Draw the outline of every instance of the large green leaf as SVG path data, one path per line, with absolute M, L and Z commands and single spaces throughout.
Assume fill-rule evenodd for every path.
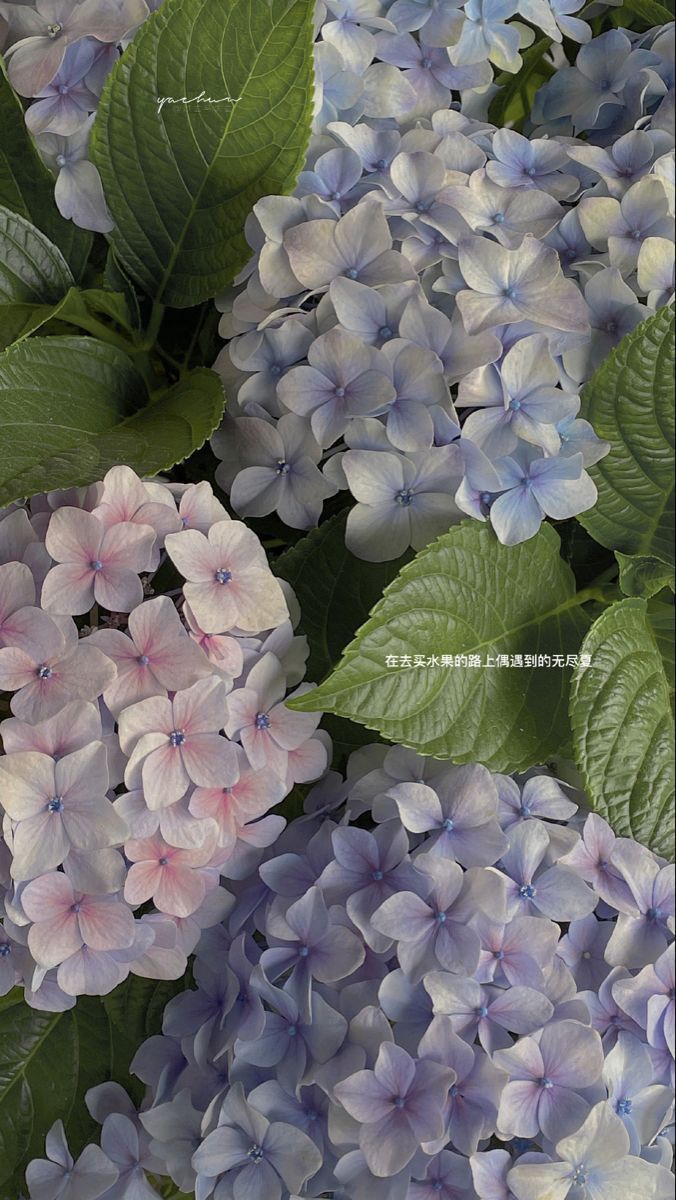
M 345 545 L 346 513 L 339 513 L 311 532 L 283 554 L 273 565 L 275 573 L 290 583 L 298 599 L 301 610 L 301 632 L 308 637 L 309 653 L 306 675 L 312 681 L 322 681 L 340 659 L 343 649 L 367 618 L 385 588 L 397 576 L 399 569 L 413 556 L 408 552 L 398 560 L 384 563 L 368 563 L 354 557 Z M 373 735 L 356 723 L 328 715 L 321 724 L 333 736 L 335 761 L 338 766 L 355 749 L 373 740 Z
M 306 711 L 323 710 L 345 716 L 423 753 L 460 762 L 478 761 L 499 772 L 523 770 L 555 753 L 564 753 L 569 734 L 567 711 L 570 670 L 556 666 L 479 666 L 402 666 L 401 658 L 478 655 L 483 664 L 504 655 L 575 655 L 589 622 L 576 591 L 572 572 L 559 556 L 560 538 L 547 524 L 530 541 L 514 547 L 501 546 L 491 529 L 469 520 L 450 530 L 403 568 L 346 651 L 337 669 L 319 688 L 290 702 L 290 707 Z
M 61 300 L 73 283 L 72 274 L 60 250 L 38 229 L 23 217 L 0 205 L 0 350 L 40 325 L 57 302 Z
M 597 434 L 611 443 L 610 454 L 589 469 L 599 491 L 598 504 L 578 518 L 591 535 L 606 547 L 630 555 L 653 556 L 674 566 L 674 310 L 665 306 L 628 334 L 594 375 L 582 396 L 582 415 L 592 422 Z
M 670 22 L 674 20 L 673 0 L 671 4 L 671 9 L 655 0 L 624 0 L 620 10 L 611 9 L 609 15 L 613 22 L 621 27 L 634 29 L 636 18 L 644 27 L 653 28 Z
M 23 110 L 9 83 L 0 59 L 0 127 L 2 134 L 0 141 L 0 203 L 33 223 L 62 251 L 76 279 L 80 278 L 86 264 L 92 244 L 92 235 L 60 216 L 54 200 L 54 180 L 40 159 L 25 125 Z
M 193 371 L 171 389 L 149 399 L 143 381 L 124 352 L 93 338 L 53 337 L 23 340 L 0 355 L 0 410 L 4 415 L 0 431 L 0 505 L 40 490 L 84 484 L 100 478 L 110 466 L 126 463 L 142 474 L 153 474 L 180 461 L 205 441 L 220 420 L 224 402 L 222 386 L 217 376 L 206 368 Z
M 101 173 L 107 202 L 116 226 L 109 238 L 122 265 L 144 290 L 162 304 L 187 308 L 211 297 L 229 283 L 251 254 L 243 233 L 245 219 L 260 196 L 290 191 L 303 162 L 310 131 L 312 82 L 312 0 L 167 0 L 146 22 L 110 76 L 99 105 L 92 143 L 92 156 Z
M 631 597 L 611 606 L 593 625 L 584 642 L 582 652 L 590 656 L 591 664 L 577 668 L 571 691 L 570 711 L 576 757 L 592 807 L 609 821 L 617 834 L 634 838 L 669 858 L 673 855 L 674 835 L 674 738 L 668 686 L 659 651 L 648 618 L 646 600 Z
M 649 598 L 654 596 L 664 588 L 669 586 L 674 592 L 674 568 L 655 556 L 627 555 L 617 551 L 616 556 L 620 569 L 619 584 L 625 595 Z

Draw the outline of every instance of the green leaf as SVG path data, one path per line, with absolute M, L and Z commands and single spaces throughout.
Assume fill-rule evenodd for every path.
M 666 592 L 659 596 L 648 600 L 648 619 L 661 655 L 670 695 L 672 706 L 676 689 L 675 632 L 675 612 L 673 598 L 669 602 L 662 597 L 669 596 Z
M 620 586 L 625 595 L 649 598 L 655 595 L 665 587 L 675 590 L 674 569 L 655 556 L 625 555 L 617 550 L 616 556 L 620 569 Z
M 505 119 L 512 105 L 532 82 L 540 82 L 552 74 L 552 69 L 543 59 L 551 44 L 551 38 L 541 37 L 522 53 L 522 65 L 517 73 L 503 72 L 496 81 L 500 89 L 489 103 L 488 120 L 498 126 L 505 124 Z M 525 106 L 520 116 L 526 115 Z
M 482 662 L 500 655 L 575 654 L 590 622 L 582 608 L 586 593 L 576 594 L 573 573 L 559 556 L 560 540 L 551 526 L 545 524 L 534 538 L 516 547 L 502 546 L 488 527 L 469 520 L 450 530 L 403 568 L 346 651 L 336 671 L 317 689 L 288 703 L 299 711 L 325 710 L 354 720 L 422 753 L 459 762 L 481 762 L 496 772 L 516 772 L 564 751 L 569 735 L 567 711 L 570 670 L 557 667 L 415 667 L 387 665 L 387 656 L 479 655 Z
M 74 282 L 69 268 L 59 249 L 38 229 L 25 218 L 0 205 L 0 350 L 42 324 L 55 304 L 64 296 Z
M 290 191 L 302 166 L 310 132 L 312 93 L 312 0 L 168 0 L 152 14 L 112 72 L 100 100 L 90 152 L 100 172 L 109 209 L 117 225 L 109 237 L 120 263 L 135 281 L 159 303 L 181 308 L 197 305 L 223 289 L 251 255 L 243 231 L 246 218 L 260 196 Z
M 76 280 L 80 278 L 84 270 L 92 244 L 92 235 L 60 216 L 54 200 L 54 179 L 41 161 L 25 125 L 23 109 L 9 84 L 3 64 L 0 59 L 0 127 L 2 134 L 0 141 L 0 203 L 38 227 L 62 252 L 69 265 Z
M 48 488 L 82 485 L 101 478 L 112 465 L 127 464 L 141 474 L 154 474 L 182 460 L 207 439 L 220 420 L 225 401 L 219 377 L 207 369 L 194 370 L 172 388 L 149 399 L 144 385 L 126 353 L 93 338 L 53 337 L 23 341 L 0 355 L 0 404 L 4 418 L 0 433 L 0 505 Z
M 648 618 L 646 600 L 631 597 L 609 607 L 594 624 L 583 642 L 582 652 L 591 656 L 591 665 L 577 668 L 572 684 L 570 710 L 576 758 L 592 807 L 608 820 L 618 835 L 633 837 L 664 856 L 672 856 L 674 840 L 673 773 L 674 739 L 668 687 L 662 661 Z
M 620 26 L 634 28 L 634 24 L 631 18 L 637 18 L 646 28 L 653 28 L 673 21 L 674 17 L 673 6 L 671 10 L 656 0 L 625 0 L 620 11 L 613 11 L 609 14 L 614 24 L 621 13 Z
M 345 546 L 345 527 L 347 514 L 343 512 L 331 518 L 299 541 L 273 564 L 274 573 L 291 583 L 302 610 L 300 631 L 308 637 L 309 653 L 306 675 L 309 680 L 322 681 L 339 660 L 343 648 L 365 621 L 387 585 L 395 578 L 399 570 L 412 556 L 411 551 L 393 562 L 369 563 L 354 557 Z M 358 725 L 340 718 L 327 716 L 321 724 L 331 735 L 334 745 L 334 764 L 340 766 L 353 750 L 373 741 L 373 735 Z
M 592 423 L 597 434 L 611 443 L 610 454 L 589 469 L 599 491 L 598 504 L 578 518 L 591 535 L 604 546 L 627 555 L 654 557 L 674 566 L 674 309 L 664 306 L 624 338 L 591 379 L 583 392 L 581 415 Z

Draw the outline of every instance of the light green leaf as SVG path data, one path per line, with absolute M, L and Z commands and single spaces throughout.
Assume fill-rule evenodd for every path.
M 260 196 L 290 191 L 302 166 L 310 131 L 312 92 L 312 0 L 167 0 L 146 22 L 109 77 L 98 110 L 90 151 L 102 177 L 107 203 L 117 225 L 109 237 L 120 263 L 135 281 L 158 302 L 180 308 L 197 305 L 226 287 L 251 254 L 243 233 L 246 218 Z
M 0 141 L 0 204 L 19 214 L 39 228 L 62 252 L 69 265 L 76 280 L 80 279 L 86 265 L 93 239 L 91 234 L 61 217 L 54 201 L 54 179 L 39 158 L 25 124 L 23 110 L 8 81 L 4 67 L 0 59 L 0 127 L 2 134 Z
M 388 667 L 387 656 L 410 656 L 479 655 L 483 663 L 500 655 L 574 655 L 590 622 L 582 608 L 584 593 L 576 595 L 573 573 L 559 556 L 560 540 L 551 526 L 544 525 L 535 537 L 516 547 L 501 546 L 491 529 L 469 520 L 450 530 L 403 568 L 346 651 L 337 669 L 319 688 L 288 703 L 300 711 L 329 711 L 356 721 L 424 754 L 466 763 L 477 761 L 500 773 L 521 770 L 564 752 L 569 736 L 567 711 L 570 670 L 549 666 Z
M 53 320 L 99 335 L 124 349 L 129 344 L 124 336 L 116 333 L 107 323 L 111 320 L 129 331 L 131 318 L 125 297 L 121 294 L 95 289 L 82 290 L 71 286 L 56 304 L 39 304 L 27 302 L 14 302 L 0 307 L 0 351 L 27 337 Z M 102 316 L 106 318 L 106 322 L 100 321 Z
M 73 277 L 62 254 L 41 231 L 24 218 L 5 207 L 0 206 L 0 307 L 14 302 L 33 303 L 53 303 L 60 299 L 73 283 Z
M 616 550 L 616 556 L 620 569 L 619 584 L 625 595 L 649 598 L 655 595 L 665 587 L 670 587 L 674 592 L 674 568 L 655 556 L 626 555 Z
M 648 601 L 648 619 L 661 655 L 670 695 L 672 707 L 676 688 L 675 638 L 675 612 L 673 600 L 669 603 L 664 597 L 669 596 L 666 592 L 659 596 L 652 598 Z
M 661 657 L 648 620 L 646 600 L 631 597 L 613 605 L 596 620 L 583 643 L 582 652 L 591 656 L 591 665 L 576 669 L 571 690 L 570 712 L 576 757 L 591 804 L 610 823 L 617 834 L 632 837 L 667 857 L 673 856 L 674 834 L 674 738 L 668 687 Z
M 674 566 L 674 310 L 665 306 L 627 335 L 595 374 L 583 392 L 581 415 L 592 423 L 597 434 L 611 443 L 610 453 L 589 471 L 599 491 L 598 504 L 577 519 L 600 544 L 628 555 L 652 556 Z
M 307 680 L 322 681 L 340 659 L 343 648 L 367 618 L 385 588 L 397 575 L 399 570 L 412 556 L 410 551 L 394 562 L 369 563 L 354 557 L 345 545 L 346 513 L 340 513 L 309 533 L 273 563 L 274 573 L 291 583 L 302 610 L 300 631 L 307 636 L 310 650 L 306 673 Z M 329 715 L 322 723 L 332 737 L 334 745 L 334 762 L 337 766 L 355 749 L 374 740 L 372 734 L 352 722 Z

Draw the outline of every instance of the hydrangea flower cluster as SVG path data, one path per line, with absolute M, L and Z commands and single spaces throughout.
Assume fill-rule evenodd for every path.
M 88 489 L 43 495 L 0 514 L 0 691 L 6 693 L 0 731 L 4 753 L 0 758 L 2 925 L 0 932 L 0 995 L 22 982 L 29 1004 L 52 1011 L 70 1008 L 80 994 L 107 994 L 130 973 L 163 980 L 181 977 L 203 929 L 219 923 L 233 903 L 220 877 L 245 875 L 286 825 L 283 817 L 269 813 L 299 781 L 315 780 L 327 769 L 331 739 L 316 730 L 319 717 L 292 713 L 283 702 L 289 688 L 301 691 L 308 643 L 293 632 L 294 597 L 273 576 L 258 536 L 227 514 L 207 483 L 186 486 L 143 481 L 122 465 Z M 163 595 L 162 579 L 180 584 Z
M 253 257 L 234 288 L 220 298 L 222 336 L 229 340 L 216 362 L 231 397 L 226 422 L 211 443 L 222 462 L 216 477 L 243 518 L 275 513 L 296 530 L 316 526 L 326 498 L 345 490 L 353 503 L 347 519 L 346 544 L 359 557 L 380 562 L 421 547 L 467 515 L 492 524 L 501 542 L 511 545 L 533 536 L 545 516 L 563 520 L 593 506 L 597 492 L 586 470 L 609 449 L 579 415 L 581 387 L 622 337 L 673 296 L 673 29 L 641 36 L 615 28 L 590 41 L 590 28 L 559 5 L 518 5 L 518 12 L 554 37 L 555 19 L 568 36 L 585 42 L 572 66 L 554 46 L 555 73 L 539 92 L 527 136 L 485 120 L 493 88 L 487 58 L 508 68 L 517 49 L 513 4 L 464 4 L 397 0 L 393 5 L 334 0 L 327 4 L 318 44 L 315 134 L 294 197 L 269 196 L 256 204 L 247 226 Z
M 570 788 L 543 772 L 512 780 L 475 765 L 461 767 L 418 758 L 410 751 L 380 745 L 357 751 L 348 762 L 347 781 L 332 771 L 309 791 L 302 814 L 234 885 L 224 922 L 203 932 L 194 960 L 195 987 L 169 1001 L 161 1034 L 142 1045 L 131 1068 L 147 1085 L 146 1101 L 138 1114 L 119 1085 L 103 1084 L 87 1094 L 88 1108 L 102 1125 L 101 1146 L 109 1161 L 92 1172 L 96 1182 L 77 1197 L 152 1197 L 145 1173 L 166 1175 L 195 1200 L 232 1197 L 262 1200 L 330 1196 L 335 1200 L 565 1200 L 617 1200 L 670 1197 L 674 1054 L 674 870 L 632 840 L 616 838 L 603 819 L 579 810 Z M 33 1178 L 63 1181 L 66 1157 L 47 1150 L 50 1162 L 33 1162 L 27 1174 L 32 1199 L 55 1200 L 60 1191 L 32 1189 Z

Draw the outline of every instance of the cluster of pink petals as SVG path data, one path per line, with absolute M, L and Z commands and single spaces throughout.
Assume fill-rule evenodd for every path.
M 285 819 L 271 812 L 295 784 L 322 776 L 330 759 L 330 741 L 314 715 L 290 713 L 284 702 L 290 691 L 301 690 L 308 644 L 293 630 L 294 597 L 273 575 L 257 535 L 229 516 L 207 483 L 183 486 L 140 480 L 131 469 L 120 465 L 91 487 L 47 494 L 0 512 L 0 689 L 2 706 L 0 772 L 0 894 L 3 898 L 1 993 L 20 983 L 30 1004 L 50 1011 L 71 1007 L 78 994 L 106 994 L 131 973 L 162 980 L 181 976 L 203 929 L 219 923 L 235 903 L 222 879 L 240 879 L 284 829 Z M 155 576 L 182 574 L 185 585 L 167 595 L 156 594 Z

